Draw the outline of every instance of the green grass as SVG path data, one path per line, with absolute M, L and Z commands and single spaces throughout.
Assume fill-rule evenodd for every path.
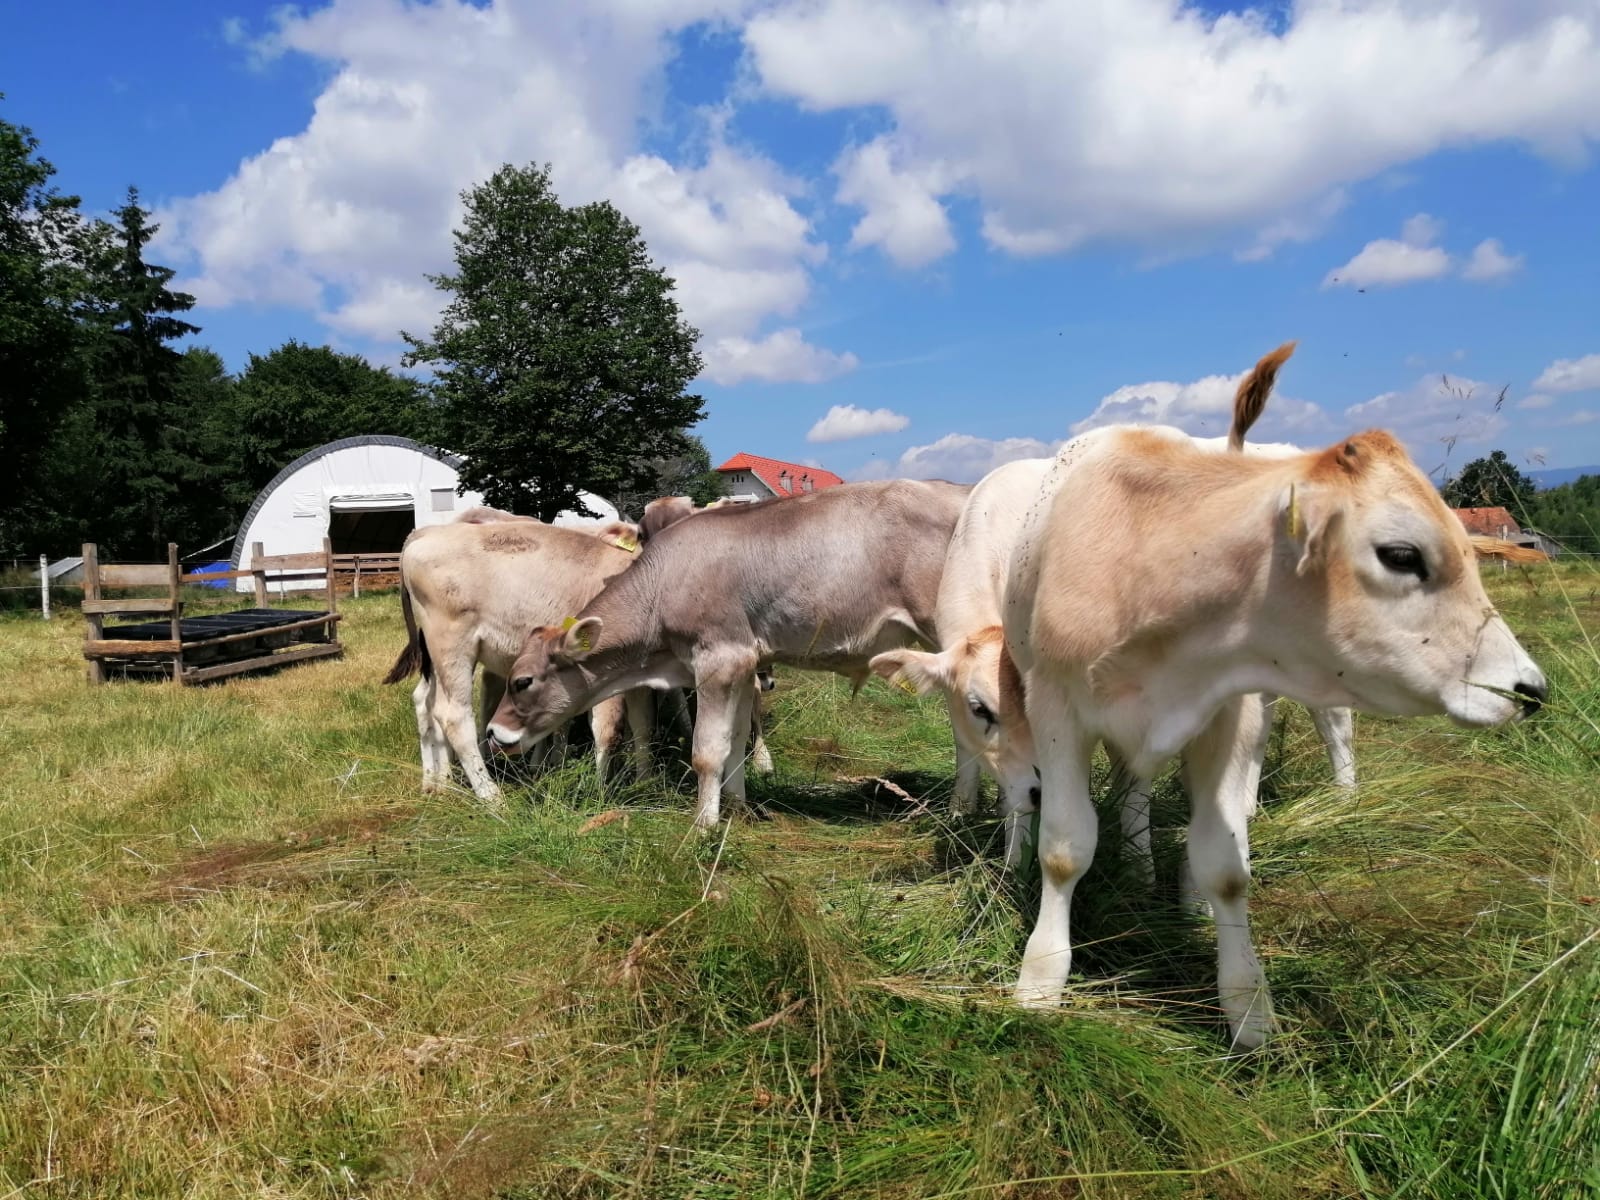
M 660 778 L 600 789 L 582 761 L 522 784 L 507 820 L 484 815 L 467 795 L 422 799 L 408 687 L 379 686 L 401 638 L 392 595 L 346 603 L 347 658 L 184 692 L 153 684 L 84 685 L 76 620 L 0 620 L 0 1196 L 36 1197 L 1274 1197 L 1549 1198 L 1600 1195 L 1600 683 L 1598 577 L 1566 567 L 1489 578 L 1504 611 L 1556 683 L 1551 709 L 1523 727 L 1468 735 L 1441 723 L 1358 719 L 1360 794 L 1336 794 L 1308 717 L 1290 704 L 1270 752 L 1265 809 L 1256 822 L 1255 930 L 1286 1033 L 1262 1054 L 1230 1059 L 1215 1002 L 1210 932 L 1174 902 L 1184 799 L 1169 781 L 1157 796 L 1158 886 L 1152 896 L 1123 872 L 1109 838 L 1076 904 L 1077 971 L 1061 1014 L 1021 1013 L 1006 1000 L 1030 921 L 1030 893 L 1001 872 L 994 819 L 950 820 L 948 729 L 939 708 L 873 683 L 854 701 L 842 682 L 784 671 L 770 702 L 776 778 L 752 783 L 757 811 L 709 840 L 690 836 L 682 756 L 667 753 Z

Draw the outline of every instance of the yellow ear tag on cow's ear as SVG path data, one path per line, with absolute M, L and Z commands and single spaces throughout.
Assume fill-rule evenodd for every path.
M 899 677 L 894 680 L 896 686 L 905 693 L 911 696 L 918 696 L 918 689 L 911 682 L 903 677 Z
M 577 622 L 577 617 L 570 616 L 562 620 L 561 628 L 564 632 L 570 630 Z
M 615 544 L 618 548 L 630 553 L 635 553 L 639 550 L 639 545 L 636 539 L 631 536 L 624 535 L 619 537 Z
M 1287 531 L 1290 537 L 1297 540 L 1303 535 L 1304 527 L 1295 485 L 1291 482 L 1287 518 Z
M 586 653 L 593 649 L 593 642 L 591 634 L 586 628 L 579 632 L 576 641 L 577 648 Z M 571 631 L 578 623 L 576 617 L 566 617 L 562 623 L 562 631 Z

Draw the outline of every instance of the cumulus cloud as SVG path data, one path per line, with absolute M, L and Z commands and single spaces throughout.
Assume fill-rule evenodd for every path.
M 904 430 L 910 423 L 909 417 L 886 408 L 868 410 L 852 405 L 835 405 L 830 408 L 825 416 L 817 421 L 806 435 L 806 441 L 814 443 L 833 442 Z
M 1091 414 L 1070 428 L 1075 435 L 1099 426 L 1122 423 L 1171 425 L 1197 436 L 1225 436 L 1231 424 L 1233 400 L 1244 371 L 1231 375 L 1213 375 L 1191 382 L 1154 381 L 1120 387 L 1101 399 Z M 1314 442 L 1335 432 L 1326 414 L 1316 405 L 1275 391 L 1262 418 L 1250 433 L 1253 441 Z
M 778 0 L 749 19 L 744 35 L 759 86 L 813 110 L 869 112 L 883 122 L 895 179 L 917 181 L 914 205 L 899 187 L 850 185 L 848 202 L 865 208 L 863 239 L 886 245 L 898 234 L 924 258 L 945 241 L 925 234 L 940 227 L 929 206 L 971 197 L 989 243 L 1018 255 L 1058 252 L 1098 238 L 1176 244 L 1260 229 L 1259 254 L 1293 235 L 1284 218 L 1314 210 L 1347 185 L 1379 176 L 1447 147 L 1508 141 L 1576 160 L 1600 132 L 1600 10 L 1591 4 L 1507 3 L 1503 0 L 1320 0 L 1233 13 L 1163 0 L 1095 4 L 1058 0 Z
M 1386 392 L 1345 409 L 1344 416 L 1347 429 L 1385 428 L 1403 440 L 1425 470 L 1432 470 L 1460 444 L 1470 447 L 1484 445 L 1508 429 L 1508 421 L 1500 411 L 1500 389 L 1483 382 L 1459 376 L 1426 375 L 1405 389 Z
M 716 383 L 727 386 L 746 381 L 819 383 L 852 371 L 860 364 L 854 353 L 836 353 L 808 344 L 798 329 L 784 328 L 758 339 L 730 337 L 707 340 L 702 346 L 706 376 Z
M 836 169 L 840 181 L 836 198 L 842 203 L 863 208 L 866 213 L 852 229 L 851 248 L 878 246 L 897 264 L 903 267 L 920 267 L 949 253 L 956 245 L 946 212 L 936 197 L 940 176 L 938 170 L 902 170 L 895 165 L 890 139 L 881 138 L 845 153 Z
M 1453 262 L 1444 250 L 1433 244 L 1441 232 L 1441 224 L 1426 214 L 1417 214 L 1405 222 L 1400 239 L 1380 239 L 1369 242 L 1349 262 L 1328 272 L 1322 283 L 1323 288 L 1342 287 L 1394 286 L 1442 277 L 1450 272 Z
M 1526 256 L 1508 254 L 1498 239 L 1490 238 L 1482 241 L 1474 249 L 1470 258 L 1462 270 L 1462 278 L 1477 282 L 1490 282 L 1508 277 L 1521 269 Z
M 874 460 L 855 474 L 857 478 L 889 478 L 942 479 L 959 483 L 975 482 L 997 467 L 1019 459 L 1051 457 L 1062 443 L 1022 437 L 990 439 L 968 434 L 950 433 L 931 443 L 910 447 L 895 460 Z
M 1554 397 L 1547 394 L 1534 393 L 1529 395 L 1518 401 L 1516 407 L 1525 410 L 1535 410 L 1549 407 L 1555 403 Z
M 1559 393 L 1573 392 L 1600 389 L 1600 354 L 1591 354 L 1579 358 L 1558 360 L 1550 364 L 1533 383 L 1534 388 Z
M 825 250 L 798 204 L 804 187 L 759 153 L 726 140 L 723 119 L 714 111 L 681 140 L 678 161 L 640 150 L 641 128 L 659 111 L 661 76 L 677 31 L 696 22 L 736 20 L 744 0 L 597 0 L 585 5 L 499 0 L 480 6 L 457 0 L 415 5 L 402 0 L 337 0 L 312 12 L 280 8 L 269 33 L 248 42 L 241 24 L 225 25 L 224 36 L 260 61 L 299 54 L 329 69 L 307 126 L 250 157 L 215 191 L 177 200 L 162 211 L 164 250 L 186 268 L 184 283 L 205 305 L 280 304 L 311 311 L 341 334 L 393 343 L 399 329 L 426 332 L 439 312 L 440 296 L 422 277 L 450 265 L 451 231 L 461 216 L 459 193 L 506 163 L 551 162 L 556 190 L 567 204 L 608 198 L 640 225 L 655 261 L 677 279 L 684 315 L 705 334 L 708 376 L 724 380 L 744 370 L 759 378 L 826 378 L 855 359 L 805 344 L 796 330 L 761 331 L 804 305 Z

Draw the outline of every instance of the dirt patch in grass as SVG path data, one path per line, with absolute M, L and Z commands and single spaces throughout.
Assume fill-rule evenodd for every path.
M 415 815 L 414 807 L 395 807 L 327 818 L 267 839 L 220 843 L 163 868 L 141 899 L 172 902 L 189 900 L 248 882 L 251 876 L 261 868 L 333 847 L 369 843 L 392 826 Z

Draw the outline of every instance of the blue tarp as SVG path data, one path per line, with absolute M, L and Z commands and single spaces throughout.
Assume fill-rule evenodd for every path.
M 232 570 L 231 562 L 227 560 L 202 565 L 188 569 L 186 573 L 198 574 L 228 571 Z M 229 579 L 218 579 L 200 582 L 194 585 L 219 589 L 231 589 L 236 581 Z

